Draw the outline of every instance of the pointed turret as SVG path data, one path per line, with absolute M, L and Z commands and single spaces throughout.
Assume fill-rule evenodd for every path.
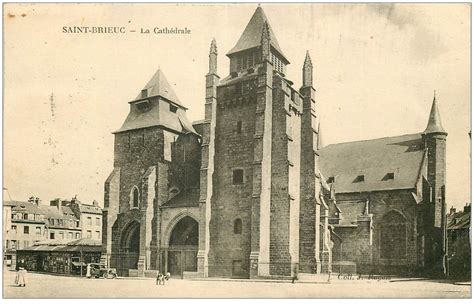
M 431 109 L 427 126 L 423 134 L 440 133 L 447 134 L 445 130 L 444 130 L 442 126 L 441 119 L 437 104 L 436 95 L 434 95 L 433 101 Z
M 237 43 L 226 55 L 230 57 L 232 54 L 247 50 L 261 46 L 261 41 L 262 33 L 264 28 L 264 24 L 267 23 L 268 27 L 268 32 L 271 46 L 282 58 L 285 63 L 289 65 L 289 62 L 286 58 L 281 49 L 274 33 L 262 8 L 259 6 L 254 13 Z
M 309 51 L 307 51 L 302 71 L 303 71 L 303 87 L 312 87 L 313 83 L 313 67 L 310 55 L 309 56 Z
M 209 73 L 207 74 L 217 74 L 217 54 L 218 56 L 216 41 L 214 37 L 211 42 L 209 57 Z

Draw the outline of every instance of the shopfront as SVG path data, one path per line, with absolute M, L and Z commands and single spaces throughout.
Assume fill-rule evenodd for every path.
M 89 263 L 99 263 L 101 254 L 101 246 L 99 241 L 87 240 L 81 239 L 65 244 L 59 244 L 54 242 L 37 244 L 22 250 L 17 250 L 17 261 L 23 260 L 26 266 L 28 271 L 33 271 L 55 273 L 61 274 L 80 275 L 82 270 L 85 275 L 85 266 Z

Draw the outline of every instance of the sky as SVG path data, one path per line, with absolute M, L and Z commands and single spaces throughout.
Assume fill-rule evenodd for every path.
M 258 5 L 250 4 L 4 4 L 4 160 L 4 186 L 13 200 L 25 200 L 34 194 L 46 202 L 57 197 L 67 199 L 76 195 L 82 202 L 89 203 L 96 199 L 103 206 L 103 184 L 113 168 L 113 132 L 119 129 L 129 110 L 129 101 L 133 100 L 158 68 L 162 69 L 183 104 L 188 107 L 187 116 L 192 121 L 202 119 L 204 115 L 205 76 L 208 68 L 209 42 L 215 37 L 218 48 L 218 72 L 222 79 L 229 74 L 229 60 L 225 55 L 236 43 Z M 435 89 L 443 125 L 447 133 L 447 175 L 446 184 L 448 204 L 460 208 L 470 200 L 470 132 L 471 113 L 470 44 L 470 5 L 464 4 L 262 4 L 281 48 L 291 63 L 287 68 L 287 77 L 295 83 L 296 88 L 301 87 L 301 71 L 306 51 L 310 52 L 313 63 L 317 105 L 325 144 L 344 142 L 422 132 L 426 126 Z M 63 26 L 122 26 L 138 32 L 122 34 L 77 34 L 63 33 Z M 156 27 L 185 28 L 192 30 L 190 35 L 140 34 L 141 29 L 152 29 Z

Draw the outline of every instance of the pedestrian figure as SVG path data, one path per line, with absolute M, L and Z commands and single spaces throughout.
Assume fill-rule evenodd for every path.
M 91 266 L 89 262 L 86 267 L 86 276 L 89 280 L 91 277 Z
M 21 260 L 18 264 L 18 269 L 15 280 L 16 285 L 20 287 L 25 287 L 26 285 L 26 273 L 27 275 L 26 266 L 24 260 Z
M 331 282 L 331 273 L 332 273 L 331 269 L 328 269 L 328 282 Z

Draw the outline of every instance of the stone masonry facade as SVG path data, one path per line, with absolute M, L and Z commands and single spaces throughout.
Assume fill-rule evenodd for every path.
M 396 164 L 387 169 L 386 176 L 378 176 L 380 186 L 368 187 L 364 179 L 370 180 L 372 175 L 353 168 L 358 159 L 342 156 L 354 148 L 343 144 L 323 147 L 319 117 L 319 102 L 313 82 L 313 64 L 307 52 L 302 69 L 302 82 L 299 88 L 285 76 L 288 61 L 281 48 L 263 10 L 259 5 L 235 46 L 226 54 L 229 59 L 229 74 L 221 79 L 217 70 L 218 51 L 216 41 L 212 40 L 209 55 L 209 69 L 205 77 L 204 119 L 191 123 L 186 117 L 187 108 L 182 104 L 161 70 L 157 71 L 134 100 L 130 101 L 130 111 L 121 128 L 115 132 L 114 167 L 104 186 L 104 205 L 102 231 L 102 262 L 114 268 L 123 276 L 155 276 L 159 272 L 168 272 L 178 277 L 291 278 L 303 273 L 313 274 L 351 267 L 361 271 L 374 271 L 392 273 L 427 267 L 435 269 L 443 252 L 443 242 L 439 232 L 443 228 L 446 131 L 442 129 L 435 101 L 427 130 L 421 134 L 389 143 L 377 141 L 354 145 L 363 150 L 368 145 L 388 150 L 393 144 L 398 153 L 406 152 L 407 162 L 419 168 L 418 173 L 391 170 Z M 386 240 L 401 244 L 396 251 Z M 373 156 L 374 165 L 379 161 Z

